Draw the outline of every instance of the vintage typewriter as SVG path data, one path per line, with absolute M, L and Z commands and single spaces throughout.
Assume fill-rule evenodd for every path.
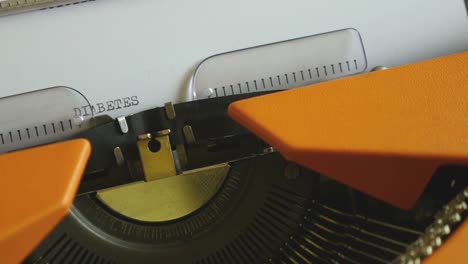
M 163 106 L 113 120 L 105 116 L 95 117 L 71 116 L 39 126 L 34 110 L 82 104 L 87 101 L 70 88 L 58 87 L 4 99 L 0 105 L 33 105 L 39 101 L 43 106 L 31 110 L 22 127 L 1 133 L 3 153 L 0 157 L 2 184 L 0 234 L 0 256 L 5 262 L 46 263 L 418 263 L 461 263 L 468 260 L 465 247 L 468 237 L 466 218 L 468 191 L 468 143 L 466 139 L 468 100 L 468 52 L 408 65 L 387 69 L 285 91 L 257 91 Z M 3 118 L 14 115 L 3 108 Z M 58 95 L 69 100 L 52 102 Z

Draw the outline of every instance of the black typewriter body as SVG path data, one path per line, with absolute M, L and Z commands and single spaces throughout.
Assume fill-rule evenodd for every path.
M 420 238 L 425 236 L 429 227 L 435 223 L 437 214 L 454 199 L 463 195 L 467 184 L 467 167 L 447 166 L 438 170 L 414 208 L 407 211 L 394 207 L 319 174 L 289 162 L 271 148 L 230 119 L 226 113 L 228 103 L 253 95 L 239 95 L 177 104 L 173 106 L 174 114 L 168 114 L 168 107 L 159 107 L 126 118 L 129 131 L 123 134 L 117 121 L 106 122 L 78 136 L 88 138 L 93 145 L 93 152 L 77 196 L 70 213 L 27 259 L 25 263 L 198 263 L 203 264 L 230 263 L 399 263 Z M 143 180 L 135 142 L 139 134 L 153 134 L 166 129 L 171 131 L 169 137 L 172 148 L 177 157 L 178 170 L 190 170 L 224 162 L 229 163 L 229 170 L 221 185 L 208 202 L 191 213 L 176 219 L 154 222 L 131 219 L 110 208 L 95 196 L 97 190 Z M 118 146 L 125 157 L 126 163 L 118 167 L 112 152 Z M 187 125 L 192 129 L 187 137 Z M 462 220 L 467 212 L 461 211 Z M 456 228 L 456 222 L 449 227 Z M 428 248 L 420 243 L 420 248 Z

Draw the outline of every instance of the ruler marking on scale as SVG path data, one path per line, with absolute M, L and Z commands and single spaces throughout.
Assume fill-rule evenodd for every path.
M 36 137 L 39 137 L 38 127 L 36 125 L 35 127 Z
M 13 142 L 12 132 L 11 131 L 7 132 L 9 133 L 10 141 L 12 144 Z
M 337 75 L 337 70 L 334 64 L 337 64 L 340 72 L 343 73 L 343 62 L 338 62 L 329 64 L 331 71 L 330 73 L 327 65 L 322 65 L 324 78 L 330 75 Z M 267 89 L 265 82 L 265 78 L 261 78 L 251 81 L 245 81 L 245 86 L 247 89 L 247 93 L 251 92 L 250 86 L 250 82 L 254 83 L 255 91 L 258 91 L 259 86 L 258 81 L 261 80 L 263 89 Z M 305 82 L 304 70 L 299 70 L 302 79 L 298 80 L 297 72 L 291 72 L 293 78 L 294 84 L 301 80 Z M 227 94 L 225 86 L 222 86 L 223 93 L 218 93 L 218 88 L 214 88 L 215 93 L 215 97 L 226 96 L 229 94 Z M 284 78 L 287 86 L 290 84 L 290 78 L 289 73 L 284 73 Z M 320 67 L 315 67 L 315 70 L 317 78 L 321 78 Z M 281 74 L 276 76 L 277 81 L 279 86 L 282 86 L 283 84 L 281 80 Z M 311 68 L 307 69 L 310 80 L 314 79 Z M 273 77 L 267 77 L 270 81 L 270 86 L 271 88 L 275 86 L 275 84 L 273 81 Z M 242 87 L 242 83 L 238 83 L 239 92 L 240 94 L 244 93 Z M 346 63 L 348 71 L 352 71 L 349 59 Z M 228 85 L 231 89 L 232 94 L 236 94 L 233 85 Z M 357 61 L 356 59 L 353 59 L 355 68 L 358 68 Z M 210 99 L 211 95 L 206 97 Z M 54 124 L 51 125 L 54 126 Z
M 26 128 L 26 131 L 28 139 L 30 139 L 30 133 L 29 128 Z
M 329 76 L 338 74 L 338 67 L 340 73 L 343 73 L 343 62 L 336 62 L 328 65 L 324 65 L 315 68 L 315 74 L 317 78 L 324 78 Z M 305 81 L 306 79 L 304 74 L 305 68 L 304 70 L 294 71 L 290 73 L 284 73 L 276 76 L 277 81 L 279 86 L 283 86 L 282 80 L 281 76 L 284 75 L 284 81 L 287 82 L 283 85 L 287 85 L 294 83 L 292 81 L 290 84 L 290 78 L 289 74 L 292 74 L 292 80 L 296 83 L 299 81 Z M 272 88 L 276 85 L 271 76 L 267 77 L 270 81 L 270 86 L 269 88 L 265 82 L 265 78 L 261 78 L 255 79 L 251 81 L 245 81 L 245 85 L 247 93 L 252 92 L 250 82 L 252 82 L 256 92 L 259 90 L 259 81 L 261 80 L 261 88 L 266 89 Z M 228 94 L 226 90 L 226 86 L 222 86 L 222 92 L 218 93 L 218 88 L 213 88 L 215 92 L 215 97 L 228 96 Z M 242 83 L 237 83 L 240 95 L 246 91 L 242 88 Z M 307 69 L 309 79 L 313 80 L 312 68 Z M 354 71 L 351 68 L 350 61 L 349 59 L 346 63 L 349 72 Z M 235 92 L 234 85 L 230 83 L 231 94 L 236 94 Z M 355 68 L 359 68 L 357 63 L 357 59 L 353 59 Z M 60 122 L 61 126 L 63 132 L 65 129 L 63 126 L 63 121 Z M 298 79 L 298 73 L 300 73 L 300 79 Z M 322 74 L 320 68 L 323 68 L 323 72 Z M 211 98 L 212 95 L 209 95 L 208 98 Z M 55 125 L 52 123 L 53 129 Z M 69 121 L 71 125 L 71 121 L 69 120 Z
M 17 130 L 17 131 L 19 138 L 20 142 L 22 139 L 21 131 L 19 130 Z
M 81 4 L 96 0 L 77 0 L 73 1 L 55 0 L 0 0 L 0 16 L 11 14 L 21 13 L 30 10 L 44 10 L 64 7 Z
M 69 126 L 71 131 L 73 127 L 72 123 L 72 120 L 71 119 L 67 120 L 69 121 Z M 37 132 L 37 127 L 36 130 Z
M 4 143 L 5 145 L 3 133 L 0 133 L 0 137 L 3 145 Z
M 201 94 L 206 98 L 205 87 L 216 87 L 221 88 L 224 81 L 231 80 L 225 84 L 227 89 L 224 93 L 229 96 L 234 88 L 229 92 L 228 84 L 239 85 L 239 91 L 231 94 L 248 93 L 267 90 L 291 89 L 297 86 L 309 85 L 357 73 L 364 72 L 366 63 L 365 51 L 358 31 L 350 29 L 341 30 L 314 35 L 252 47 L 211 56 L 200 63 L 192 76 L 192 84 L 190 88 L 197 99 L 203 99 L 196 94 Z M 283 63 L 264 63 L 274 56 L 280 56 Z M 322 49 L 324 45 L 336 43 L 336 41 L 343 42 L 347 45 L 330 45 L 326 52 Z M 238 64 L 237 68 L 233 69 L 232 64 Z M 219 92 L 218 96 L 223 96 L 223 92 Z
M 65 130 L 63 121 L 60 121 L 61 129 L 63 133 Z
M 45 124 L 44 123 L 43 128 L 45 135 L 47 135 L 48 134 L 47 129 Z
M 52 125 L 54 135 L 56 132 L 55 123 L 51 123 Z

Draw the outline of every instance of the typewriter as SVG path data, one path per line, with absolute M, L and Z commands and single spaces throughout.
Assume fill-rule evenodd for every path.
M 89 104 L 84 96 L 71 88 L 57 87 L 0 99 L 2 126 L 0 163 L 2 181 L 0 253 L 6 263 L 176 263 L 435 263 L 462 262 L 468 259 L 464 246 L 468 238 L 466 218 L 468 191 L 468 143 L 466 139 L 468 99 L 465 87 L 468 82 L 468 53 L 465 52 L 414 64 L 366 73 L 289 90 L 261 91 L 220 96 L 215 95 L 199 100 L 162 106 L 115 119 L 104 116 L 85 116 L 70 109 Z M 16 105 L 24 110 L 15 112 Z

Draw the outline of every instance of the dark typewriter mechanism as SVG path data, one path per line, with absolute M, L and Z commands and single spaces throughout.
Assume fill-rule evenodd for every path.
M 88 138 L 93 146 L 92 155 L 70 214 L 27 259 L 25 263 L 198 263 L 202 264 L 225 263 L 406 263 L 410 260 L 419 260 L 432 253 L 457 226 L 466 215 L 468 190 L 467 185 L 467 167 L 445 166 L 437 171 L 415 207 L 409 211 L 401 210 L 314 172 L 287 161 L 278 153 L 230 119 L 225 112 L 229 103 L 253 94 L 203 100 L 172 105 L 153 109 L 113 121 L 104 122 L 78 136 Z M 173 177 L 161 180 L 161 188 L 172 188 L 164 185 L 164 180 L 193 177 L 191 189 L 186 189 L 186 198 L 204 196 L 191 210 L 176 214 L 167 213 L 164 217 L 144 220 L 133 218 L 117 209 L 99 197 L 100 190 L 145 181 L 145 170 L 161 170 L 151 167 L 151 159 L 142 158 L 143 152 L 172 156 L 173 162 L 169 164 L 174 173 Z M 164 203 L 147 200 L 138 205 L 140 210 L 157 212 L 167 210 Z

